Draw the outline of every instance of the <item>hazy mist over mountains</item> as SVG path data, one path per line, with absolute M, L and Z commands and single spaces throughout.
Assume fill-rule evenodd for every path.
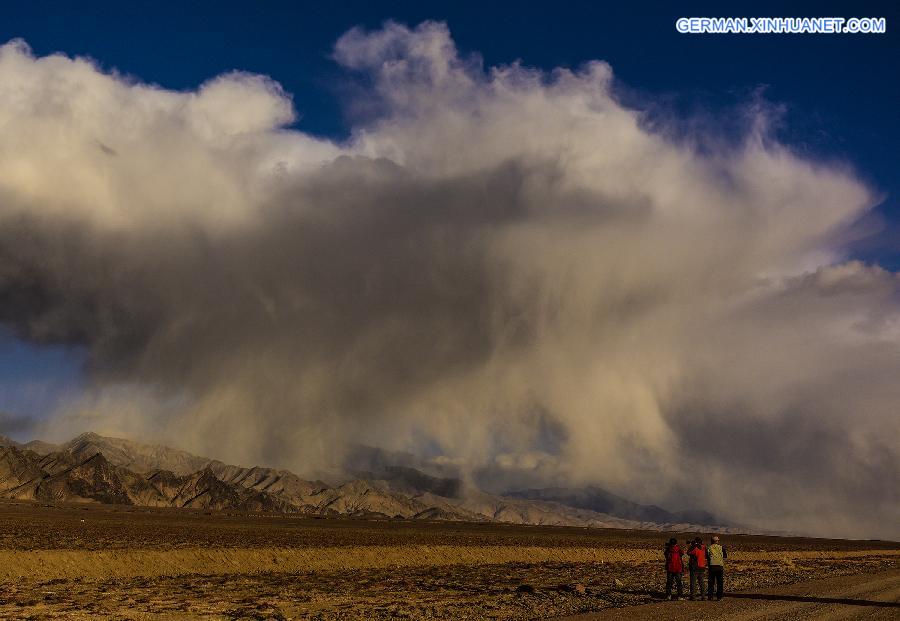
M 87 352 L 85 391 L 27 433 L 62 444 L 7 448 L 4 457 L 18 484 L 3 493 L 36 498 L 91 498 L 94 480 L 110 483 L 105 498 L 147 504 L 312 510 L 575 523 L 656 523 L 658 507 L 693 507 L 734 523 L 819 535 L 900 538 L 900 275 L 849 258 L 847 248 L 880 198 L 847 163 L 815 161 L 773 138 L 778 110 L 755 98 L 735 113 L 745 130 L 737 141 L 711 131 L 685 138 L 618 101 L 613 68 L 601 60 L 546 72 L 515 64 L 492 67 L 457 49 L 445 24 L 428 22 L 412 28 L 392 23 L 372 32 L 354 29 L 339 38 L 332 55 L 346 76 L 352 132 L 344 142 L 323 139 L 294 128 L 303 106 L 268 77 L 237 72 L 211 77 L 194 90 L 171 91 L 63 54 L 36 57 L 20 39 L 0 46 L 0 321 L 30 343 L 77 345 Z M 370 473 L 378 450 L 361 459 L 359 445 L 417 456 L 408 463 L 384 463 L 374 477 L 319 483 L 281 472 L 327 472 L 357 458 L 357 474 Z M 85 429 L 186 448 L 193 454 L 105 443 L 101 460 L 65 442 Z M 227 463 L 274 465 L 278 470 L 236 468 Z
M 22 444 L 0 437 L 0 497 L 48 502 L 92 502 L 153 507 L 276 512 L 312 515 L 390 519 L 482 521 L 530 524 L 652 529 L 703 529 L 729 532 L 729 528 L 703 512 L 670 513 L 660 508 L 641 506 L 596 488 L 573 492 L 579 495 L 570 499 L 558 490 L 537 490 L 492 496 L 457 479 L 432 476 L 406 464 L 410 455 L 392 454 L 368 447 L 357 447 L 348 467 L 331 473 L 330 482 L 302 479 L 292 472 L 264 467 L 241 467 L 199 457 L 178 449 L 85 433 L 59 446 L 37 440 Z M 367 470 L 352 470 L 363 465 Z

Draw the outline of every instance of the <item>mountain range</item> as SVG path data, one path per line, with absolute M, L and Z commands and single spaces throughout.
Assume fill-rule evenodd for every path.
M 285 469 L 235 466 L 162 445 L 151 445 L 89 432 L 60 445 L 37 441 L 22 444 L 0 435 L 0 497 L 47 502 L 93 502 L 154 507 L 178 507 L 217 510 L 264 511 L 324 516 L 335 515 L 391 519 L 451 520 L 667 530 L 712 530 L 730 533 L 734 529 L 704 511 L 671 512 L 659 507 L 634 503 L 597 487 L 525 489 L 499 494 L 488 494 L 452 476 L 435 476 L 410 465 L 411 457 L 368 447 L 356 447 L 345 465 L 345 476 L 332 481 L 307 480 Z

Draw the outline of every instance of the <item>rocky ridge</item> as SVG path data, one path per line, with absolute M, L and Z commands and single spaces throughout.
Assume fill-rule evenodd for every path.
M 648 519 L 631 519 L 636 517 L 679 517 L 656 507 L 642 513 L 639 506 L 614 496 L 615 503 L 596 491 L 586 497 L 557 490 L 542 492 L 533 490 L 511 495 L 495 495 L 464 487 L 458 479 L 432 476 L 411 467 L 385 464 L 375 472 L 355 471 L 356 478 L 337 484 L 306 480 L 289 471 L 263 467 L 240 467 L 201 457 L 177 449 L 85 433 L 60 446 L 38 441 L 22 444 L 0 436 L 0 497 L 48 502 L 94 502 L 155 507 L 177 507 L 214 510 L 262 511 L 316 515 L 339 515 L 394 519 L 479 521 L 530 524 L 655 529 L 702 527 L 709 531 L 711 525 Z M 605 507 L 628 510 L 625 516 L 595 510 Z M 728 531 L 722 526 L 711 529 Z

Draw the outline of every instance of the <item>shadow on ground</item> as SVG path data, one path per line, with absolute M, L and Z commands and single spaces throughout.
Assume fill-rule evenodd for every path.
M 809 596 L 779 595 L 774 594 L 754 593 L 734 593 L 727 596 L 733 598 L 761 600 L 783 601 L 826 604 L 838 604 L 860 606 L 868 606 L 892 608 L 900 608 L 900 603 L 846 598 L 828 598 Z
M 831 598 L 808 596 L 755 593 L 727 593 L 726 598 L 796 602 L 820 604 L 837 604 L 859 606 L 867 606 L 889 608 L 900 608 L 900 603 L 847 598 Z M 666 600 L 665 592 L 653 590 L 625 589 L 613 589 L 614 592 L 625 594 L 649 597 L 656 600 Z

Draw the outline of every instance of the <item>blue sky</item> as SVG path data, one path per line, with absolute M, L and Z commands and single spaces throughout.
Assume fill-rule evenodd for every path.
M 270 75 L 292 94 L 300 117 L 297 126 L 307 132 L 340 138 L 349 127 L 342 106 L 346 85 L 343 73 L 330 58 L 332 44 L 343 32 L 359 24 L 373 29 L 389 18 L 412 25 L 426 19 L 445 20 L 463 53 L 479 52 L 488 66 L 518 60 L 536 67 L 577 66 L 590 59 L 604 59 L 613 66 L 621 98 L 633 105 L 725 127 L 736 109 L 759 91 L 768 102 L 784 107 L 778 137 L 797 151 L 815 159 L 839 160 L 852 165 L 858 175 L 886 197 L 879 210 L 883 231 L 856 245 L 856 257 L 900 270 L 900 82 L 898 74 L 900 12 L 895 3 L 754 3 L 718 8 L 716 3 L 629 3 L 606 6 L 599 2 L 510 3 L 424 2 L 193 2 L 189 3 L 119 2 L 66 3 L 36 1 L 6 6 L 0 26 L 0 42 L 23 37 L 38 56 L 54 52 L 90 56 L 104 67 L 173 89 L 191 89 L 214 75 L 234 69 Z M 0 334 L 0 410 L 23 416 L 43 416 L 80 384 L 85 353 L 72 348 L 30 346 L 6 332 Z M 887 17 L 887 35 L 829 35 L 707 36 L 677 34 L 674 27 L 676 17 L 705 15 L 852 16 Z

